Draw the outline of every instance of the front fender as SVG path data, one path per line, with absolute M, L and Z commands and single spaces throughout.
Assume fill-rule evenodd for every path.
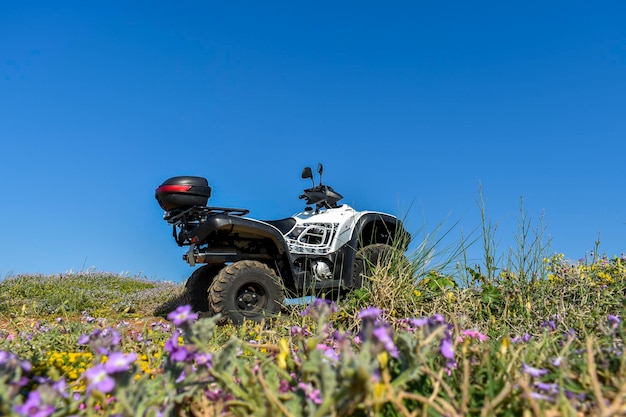
M 341 270 L 343 285 L 349 287 L 353 286 L 352 276 L 356 253 L 361 248 L 371 244 L 381 243 L 397 247 L 405 251 L 407 250 L 410 242 L 411 236 L 405 229 L 401 221 L 396 217 L 386 213 L 378 212 L 362 212 L 356 221 L 350 241 L 343 247 L 343 266 Z

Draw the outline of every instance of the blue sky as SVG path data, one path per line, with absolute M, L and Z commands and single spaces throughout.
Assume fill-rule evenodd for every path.
M 249 208 L 256 219 L 285 218 L 304 208 L 297 196 L 308 183 L 299 177 L 303 165 L 325 164 L 324 180 L 345 196 L 343 201 L 360 210 L 373 209 L 407 216 L 410 231 L 434 231 L 440 223 L 457 226 L 446 237 L 454 241 L 481 225 L 477 201 L 481 187 L 489 220 L 498 226 L 497 237 L 500 250 L 513 246 L 521 199 L 534 223 L 542 216 L 554 251 L 574 260 L 588 255 L 599 235 L 601 251 L 613 256 L 626 251 L 626 196 L 623 140 L 626 136 L 626 4 L 620 1 L 594 2 L 356 2 L 151 2 L 7 1 L 0 3 L 0 142 L 1 156 L 0 277 L 22 273 L 55 273 L 84 269 L 143 275 L 152 279 L 181 281 L 191 274 L 154 198 L 154 189 L 169 176 L 188 174 L 206 176 L 214 190 L 211 205 Z

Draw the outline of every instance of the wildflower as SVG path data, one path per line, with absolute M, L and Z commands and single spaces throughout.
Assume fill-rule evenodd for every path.
M 544 369 L 535 368 L 530 366 L 525 363 L 522 363 L 522 371 L 533 377 L 539 377 L 548 373 L 548 370 Z
M 419 319 L 411 318 L 413 319 L 409 319 L 409 325 L 414 328 L 420 328 L 428 324 L 429 323 L 429 319 L 427 318 L 423 318 Z
M 290 391 L 290 385 L 288 381 L 284 379 L 281 379 L 279 383 L 278 392 L 280 394 L 284 394 Z
M 110 327 L 106 327 L 108 328 L 103 329 L 101 333 L 101 337 L 107 338 L 111 345 L 118 345 L 121 341 L 121 336 L 119 332 Z
M 489 337 L 485 335 L 478 331 L 474 330 L 464 330 L 460 332 L 462 336 L 468 336 L 473 339 L 477 339 L 482 342 L 486 341 Z
M 174 325 L 179 327 L 188 324 L 192 324 L 199 316 L 195 313 L 194 313 L 190 305 L 184 305 L 178 307 L 173 311 L 168 314 L 168 319 L 172 321 Z
M 321 350 L 324 354 L 324 356 L 334 361 L 338 361 L 340 358 L 339 354 L 337 353 L 335 349 L 329 346 L 322 343 L 319 343 L 316 347 L 317 350 Z M 279 365 L 280 367 L 280 363 L 279 361 Z
M 137 355 L 133 352 L 129 354 L 124 354 L 120 352 L 112 352 L 108 358 L 108 359 L 104 365 L 106 372 L 110 374 L 114 373 L 127 371 L 130 369 L 130 365 L 137 360 Z
M 25 360 L 20 360 L 17 355 L 11 352 L 0 350 L 0 366 L 5 365 L 10 369 L 15 369 L 19 366 L 24 372 L 30 372 L 32 369 L 32 365 L 29 361 Z
M 559 367 L 561 364 L 563 360 L 563 357 L 559 356 L 552 360 L 552 364 L 556 367 Z
M 408 319 L 409 330 L 414 330 L 418 328 L 425 328 L 429 331 L 441 325 L 446 324 L 445 318 L 441 314 L 436 314 L 429 317 L 425 317 L 417 319 L 415 318 Z
M 70 396 L 69 395 L 66 390 L 67 388 L 67 384 L 65 379 L 61 378 L 57 381 L 53 382 L 52 386 L 55 391 L 64 398 L 68 398 Z
M 527 343 L 532 337 L 530 334 L 526 333 L 520 337 L 518 336 L 512 338 L 510 341 L 513 343 L 518 343 L 522 342 Z
M 41 403 L 41 397 L 39 392 L 35 390 L 30 392 L 26 401 L 21 405 L 14 407 L 14 411 L 19 414 L 23 416 L 34 417 L 47 417 L 54 413 L 55 409 L 54 406 Z
M 383 346 L 385 351 L 386 351 L 394 358 L 399 358 L 399 353 L 398 349 L 393 340 L 392 335 L 392 328 L 389 326 L 385 326 L 381 325 L 376 327 L 373 331 L 373 335 Z
M 446 359 L 450 359 L 450 360 L 454 359 L 454 350 L 451 338 L 449 335 L 445 335 L 442 339 L 441 341 L 440 348 L 441 353 Z
M 297 335 L 302 336 L 308 336 L 311 334 L 307 327 L 305 328 L 295 325 L 296 326 L 292 326 L 290 330 L 290 334 L 293 336 Z
M 287 360 L 290 355 L 290 351 L 288 341 L 286 338 L 281 338 L 279 341 L 279 352 L 276 357 L 278 366 L 283 370 L 287 368 Z
M 535 382 L 534 386 L 538 389 L 552 395 L 557 395 L 559 392 L 559 387 L 557 383 L 556 383 Z
M 113 378 L 108 374 L 103 364 L 98 364 L 93 367 L 86 370 L 84 376 L 89 380 L 89 384 L 87 388 L 89 392 L 95 389 L 103 393 L 108 393 L 112 391 L 115 386 L 115 382 Z
M 213 355 L 210 353 L 197 353 L 194 358 L 197 365 L 205 366 L 208 368 L 212 367 L 212 363 Z
M 378 308 L 374 307 L 369 307 L 362 310 L 358 313 L 357 317 L 363 319 L 370 319 L 375 320 L 379 318 L 382 313 L 382 310 Z
M 554 398 L 548 395 L 540 393 L 535 392 L 531 392 L 530 395 L 530 397 L 534 399 L 548 401 L 553 402 L 554 400 Z
M 612 329 L 616 329 L 619 325 L 621 321 L 619 317 L 618 316 L 612 315 L 610 315 L 612 314 L 608 315 L 608 323 L 610 328 Z
M 310 383 L 300 382 L 298 386 L 305 394 L 314 404 L 319 405 L 322 403 L 322 399 L 321 392 L 319 389 L 315 389 Z
M 323 316 L 337 312 L 337 307 L 334 301 L 326 299 L 320 298 L 316 298 L 313 302 L 306 307 L 301 313 L 301 316 L 309 316 L 314 319 L 318 319 Z
M 87 311 L 83 311 L 82 314 L 82 318 L 88 323 L 93 323 L 96 319 L 88 314 Z
M 164 349 L 169 353 L 172 360 L 176 362 L 182 362 L 186 361 L 191 357 L 192 351 L 192 347 L 183 346 L 179 345 L 178 340 L 180 333 L 178 330 L 173 333 L 171 338 L 166 341 L 164 345 Z

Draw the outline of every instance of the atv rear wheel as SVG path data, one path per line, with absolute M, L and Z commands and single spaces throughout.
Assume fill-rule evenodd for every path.
M 241 324 L 245 319 L 259 321 L 279 312 L 284 299 L 284 295 L 280 280 L 276 273 L 266 265 L 258 261 L 244 260 L 229 265 L 221 270 L 215 278 L 208 292 L 208 304 L 211 311 L 215 314 L 221 313 L 225 318 L 229 319 L 235 324 Z
M 189 304 L 195 312 L 209 312 L 208 295 L 208 290 L 219 271 L 224 268 L 225 264 L 206 264 L 195 270 L 187 280 L 184 286 L 182 301 L 185 304 Z
M 372 244 L 364 247 L 356 252 L 352 278 L 352 288 L 361 288 L 366 281 L 371 278 L 375 269 L 379 265 L 383 265 L 395 261 L 397 257 L 401 256 L 400 262 L 409 262 L 404 255 L 399 253 L 398 249 L 386 244 Z

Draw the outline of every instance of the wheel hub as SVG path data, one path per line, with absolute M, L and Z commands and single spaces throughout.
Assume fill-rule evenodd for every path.
M 263 299 L 264 297 L 252 288 L 244 288 L 237 294 L 237 302 L 238 308 L 244 311 L 256 311 L 260 309 L 263 305 L 264 301 Z

